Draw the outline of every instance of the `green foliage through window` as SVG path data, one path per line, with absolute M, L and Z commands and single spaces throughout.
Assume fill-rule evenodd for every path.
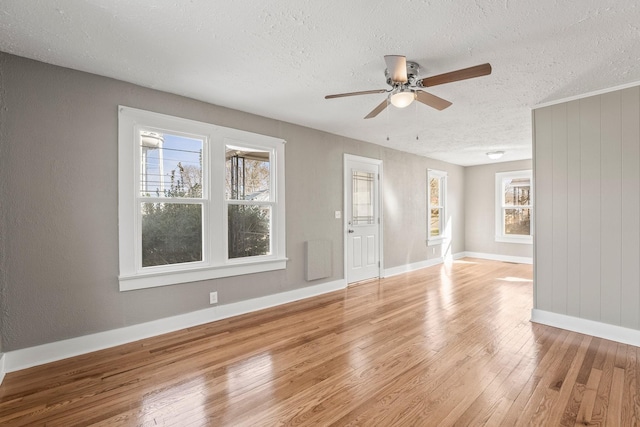
M 142 203 L 142 266 L 144 267 L 202 261 L 202 206 L 199 202 L 194 204 L 186 203 L 164 202 L 160 203 Z M 185 182 L 185 170 L 178 163 L 179 176 L 176 180 L 176 169 L 170 173 L 170 188 L 164 190 L 163 195 L 168 198 L 182 197 L 183 198 L 200 197 L 202 192 L 200 184 Z M 158 196 L 160 196 L 159 190 L 155 190 Z
M 229 205 L 228 210 L 228 254 L 230 259 L 244 257 L 265 255 L 270 253 L 269 231 L 270 227 L 270 209 L 266 207 L 239 205 Z

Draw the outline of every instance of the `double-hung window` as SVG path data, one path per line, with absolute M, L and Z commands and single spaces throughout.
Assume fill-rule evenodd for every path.
M 427 198 L 428 204 L 427 208 L 428 216 L 427 222 L 428 234 L 427 239 L 428 245 L 434 245 L 441 244 L 445 237 L 446 229 L 446 203 L 447 173 L 442 171 L 428 169 L 427 190 Z
M 119 208 L 120 290 L 130 290 L 280 269 L 286 268 L 284 202 L 284 141 L 266 136 L 121 106 L 119 110 Z
M 500 242 L 532 244 L 532 225 L 531 218 L 533 207 L 532 174 L 531 170 L 496 173 L 495 180 L 496 193 L 495 240 Z
M 225 145 L 226 174 L 225 185 L 225 201 L 227 217 L 227 234 L 228 238 L 227 253 L 229 261 L 243 258 L 269 255 L 271 251 L 270 244 L 270 225 L 273 211 L 276 206 L 271 189 L 271 175 L 272 153 L 268 150 L 250 146 L 239 142 L 240 145 Z

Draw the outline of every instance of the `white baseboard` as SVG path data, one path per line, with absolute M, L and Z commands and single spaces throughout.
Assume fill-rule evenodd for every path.
M 479 258 L 484 259 L 515 263 L 526 264 L 533 264 L 533 257 L 521 257 L 505 255 L 497 254 L 493 254 L 473 252 L 468 252 L 468 251 L 463 253 L 465 257 Z
M 439 257 L 410 264 L 389 268 L 384 270 L 384 277 L 389 277 L 429 267 L 437 265 L 443 263 L 443 258 Z
M 329 282 L 230 304 L 222 305 L 180 315 L 98 333 L 8 352 L 0 359 L 0 376 L 6 372 L 11 372 L 123 344 L 231 317 L 339 290 L 347 288 L 345 279 L 335 281 Z
M 537 323 L 568 330 L 617 342 L 636 346 L 640 346 L 640 330 L 633 329 L 575 317 L 546 311 L 537 309 L 532 309 L 531 314 L 531 321 Z
M 5 356 L 6 355 L 2 354 L 0 356 L 0 386 L 2 383 L 6 373 L 5 368 Z
M 443 257 L 435 258 L 414 263 L 391 268 L 385 269 L 383 273 L 385 278 L 421 269 L 430 267 L 444 263 L 447 258 Z M 464 258 L 467 254 L 464 252 L 452 255 L 453 260 Z

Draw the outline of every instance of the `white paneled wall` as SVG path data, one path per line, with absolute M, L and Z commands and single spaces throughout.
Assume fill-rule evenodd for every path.
M 534 129 L 535 218 L 536 222 L 535 251 L 535 310 L 594 321 L 639 330 L 640 326 L 640 87 L 634 87 L 536 109 L 533 113 Z

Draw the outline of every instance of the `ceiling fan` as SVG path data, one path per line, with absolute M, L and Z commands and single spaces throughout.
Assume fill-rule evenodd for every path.
M 360 95 L 386 93 L 390 95 L 370 112 L 364 119 L 374 118 L 387 107 L 389 103 L 399 108 L 403 108 L 409 105 L 415 100 L 438 110 L 442 110 L 449 107 L 452 103 L 422 90 L 423 88 L 492 74 L 491 64 L 487 63 L 425 78 L 418 78 L 419 66 L 416 62 L 407 61 L 405 56 L 397 55 L 386 55 L 384 58 L 387 66 L 385 73 L 387 83 L 392 89 L 380 89 L 329 95 L 324 98 L 329 99 Z

